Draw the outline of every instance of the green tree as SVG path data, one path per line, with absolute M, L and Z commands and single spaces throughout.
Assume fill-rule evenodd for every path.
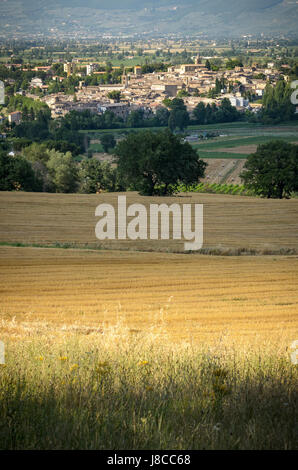
M 289 197 L 292 191 L 298 191 L 298 146 L 286 142 L 281 140 L 275 140 L 263 145 L 259 145 L 256 152 L 248 157 L 241 175 L 242 180 L 247 187 L 252 189 L 259 195 L 269 198 L 278 198 Z
M 209 98 L 213 98 L 212 99 L 216 98 L 218 94 L 215 88 L 213 88 L 209 90 L 207 94 L 208 99 Z
M 243 67 L 243 63 L 241 59 L 239 58 L 235 59 L 229 59 L 226 63 L 226 69 L 230 69 L 229 70 L 236 68 L 234 67 Z
M 49 155 L 49 159 L 47 163 L 47 167 L 51 176 L 56 192 L 67 193 L 71 193 L 76 192 L 78 180 L 78 173 L 76 165 L 72 158 L 71 152 L 66 152 L 65 154 L 58 152 L 53 149 L 48 151 Z
M 167 126 L 168 124 L 169 116 L 170 114 L 167 108 L 165 107 L 159 107 L 156 112 L 156 117 L 158 121 L 158 125 L 161 126 Z
M 137 133 L 131 133 L 117 145 L 116 154 L 118 157 L 118 168 L 121 178 L 125 181 L 127 186 L 131 186 L 137 190 L 142 194 L 151 195 L 155 193 L 169 194 L 172 190 L 171 186 L 181 182 L 186 184 L 196 182 L 204 175 L 206 163 L 200 159 L 197 153 L 189 143 L 183 143 L 181 137 L 173 135 L 169 130 L 154 132 L 145 130 Z
M 232 106 L 230 101 L 228 98 L 224 98 L 221 102 L 221 103 L 216 113 L 216 121 L 219 122 L 232 122 L 240 118 L 240 114 L 236 109 L 237 108 Z
M 275 86 L 267 84 L 263 98 L 263 107 L 261 115 L 261 120 L 265 123 L 276 123 L 291 120 L 296 118 L 295 111 L 295 106 L 291 102 L 290 98 L 293 90 L 291 89 L 290 85 L 283 80 L 279 80 Z
M 168 101 L 166 105 L 166 106 L 170 108 L 170 114 L 169 118 L 168 125 L 171 131 L 174 131 L 177 127 L 182 131 L 188 126 L 189 122 L 189 115 L 185 104 L 184 103 L 183 99 L 179 98 L 175 98 L 173 99 Z
M 135 110 L 137 111 L 133 111 L 128 115 L 126 123 L 127 127 L 136 128 L 145 126 L 144 125 L 144 119 L 143 112 L 140 110 Z
M 85 193 L 95 193 L 102 190 L 105 191 L 118 191 L 116 169 L 112 168 L 108 162 L 100 162 L 95 159 L 90 159 L 88 160 L 83 160 L 80 166 L 79 174 L 80 184 L 80 192 Z
M 171 117 L 172 117 L 175 128 L 177 128 L 178 127 L 180 131 L 182 131 L 188 126 L 189 122 L 189 115 L 187 111 L 185 110 L 179 109 L 175 109 L 171 111 Z
M 80 184 L 80 192 L 85 193 L 95 193 L 102 189 L 102 183 L 103 175 L 102 164 L 97 160 L 93 158 L 89 160 L 84 160 L 81 162 L 79 174 Z
M 206 113 L 206 111 L 205 106 L 203 102 L 199 102 L 195 108 L 194 109 L 193 114 L 197 122 L 197 124 L 201 125 L 205 123 Z
M 168 102 L 168 107 L 172 110 L 177 109 L 181 109 L 185 110 L 186 108 L 185 104 L 184 103 L 183 99 L 179 98 L 174 98 L 171 100 L 170 98 Z
M 214 117 L 213 119 L 214 112 L 214 110 L 213 106 L 209 105 L 211 104 L 209 102 L 206 106 L 205 111 L 205 123 L 208 124 L 214 122 Z
M 55 192 L 55 187 L 53 182 L 48 168 L 47 163 L 49 159 L 49 152 L 46 144 L 44 143 L 40 144 L 35 142 L 30 145 L 23 147 L 21 155 L 28 161 L 30 162 L 34 171 L 36 178 L 41 182 L 42 186 L 41 190 L 44 192 Z
M 178 98 L 187 97 L 189 96 L 189 93 L 186 91 L 188 90 L 182 89 L 177 93 L 177 96 Z
M 163 101 L 164 106 L 167 106 L 165 107 L 170 108 L 172 100 L 169 98 L 165 98 Z
M 108 150 L 114 148 L 116 144 L 116 141 L 113 134 L 105 133 L 100 136 L 100 141 L 103 148 L 105 152 L 106 152 L 110 151 Z
M 29 119 L 28 110 L 27 106 L 25 105 L 24 104 L 22 111 L 22 119 L 23 121 L 27 121 Z
M 112 91 L 107 94 L 108 98 L 114 100 L 115 102 L 119 102 L 121 98 L 121 92 L 118 90 L 114 90 Z
M 0 156 L 0 190 L 5 191 L 21 190 L 26 191 L 42 191 L 42 186 L 41 181 L 37 178 L 33 169 L 31 165 L 25 158 L 16 156 L 12 157 L 1 151 Z
M 22 156 L 28 160 L 29 161 L 34 162 L 38 161 L 44 163 L 46 163 L 49 159 L 49 155 L 47 147 L 45 144 L 39 144 L 35 142 L 30 145 L 23 148 L 22 151 Z
M 173 132 L 174 132 L 176 128 L 176 122 L 175 117 L 173 113 L 170 113 L 168 120 L 168 127 L 172 133 Z

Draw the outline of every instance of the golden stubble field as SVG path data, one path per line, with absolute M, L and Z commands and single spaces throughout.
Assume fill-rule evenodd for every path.
M 183 250 L 183 244 L 171 241 L 106 242 L 102 245 L 125 250 L 92 250 L 0 246 L 0 280 L 2 335 L 9 334 L 13 339 L 40 331 L 73 330 L 89 334 L 93 332 L 101 334 L 105 329 L 118 325 L 127 328 L 132 335 L 155 332 L 176 341 L 183 340 L 196 343 L 222 340 L 258 343 L 274 339 L 285 346 L 298 338 L 298 256 L 212 256 L 164 252 Z M 204 204 L 204 247 L 237 248 L 255 248 L 260 251 L 298 248 L 298 200 L 265 200 L 246 197 L 195 194 L 191 197 L 161 198 L 145 198 L 126 192 L 128 204 L 137 201 L 146 204 L 150 202 L 192 201 Z M 116 205 L 118 194 L 86 195 L 11 193 L 2 192 L 0 196 L 0 242 L 52 245 L 57 242 L 98 247 L 100 243 L 95 237 L 95 208 L 99 203 L 108 202 Z M 132 250 L 157 250 L 150 252 Z
M 16 339 L 36 333 L 56 334 L 60 331 L 87 334 L 101 334 L 111 327 L 127 328 L 131 335 L 150 333 L 158 334 L 175 342 L 182 340 L 192 343 L 213 343 L 223 340 L 228 343 L 264 345 L 273 341 L 281 347 L 289 346 L 298 336 L 298 257 L 278 256 L 257 256 L 229 257 L 197 255 L 108 251 L 72 250 L 11 247 L 0 247 L 1 335 Z
M 98 220 L 95 216 L 95 210 L 98 204 L 109 203 L 117 207 L 117 197 L 123 193 L 105 193 L 97 195 L 28 193 L 8 192 L 0 192 L 0 242 L 16 242 L 46 244 L 61 243 L 73 243 L 77 245 L 101 246 L 113 248 L 137 250 L 170 251 L 180 251 L 184 249 L 183 243 L 171 240 L 147 241 L 140 240 L 132 241 L 98 241 L 95 236 L 95 225 Z M 149 203 L 199 203 L 204 205 L 204 248 L 220 247 L 225 248 L 240 248 L 277 251 L 281 248 L 293 248 L 298 250 L 298 199 L 284 200 L 271 200 L 241 196 L 206 194 L 185 194 L 175 197 L 142 197 L 133 192 L 123 194 L 127 195 L 127 205 L 137 202 L 144 204 L 147 208 Z

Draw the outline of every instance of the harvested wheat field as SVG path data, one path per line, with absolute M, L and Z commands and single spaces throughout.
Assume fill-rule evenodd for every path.
M 105 193 L 96 195 L 0 192 L 0 242 L 15 242 L 46 245 L 61 243 L 118 249 L 162 251 L 169 252 L 185 250 L 183 242 L 168 240 L 100 241 L 95 238 L 95 225 L 98 220 L 95 216 L 95 210 L 98 204 L 105 203 L 112 204 L 116 209 L 118 195 L 127 195 L 127 205 L 137 202 L 147 206 L 151 203 L 181 203 L 198 203 L 204 205 L 204 249 L 235 250 L 242 249 L 247 250 L 251 249 L 266 253 L 271 252 L 277 253 L 283 249 L 298 250 L 298 199 L 284 200 L 276 200 L 230 195 L 204 194 L 185 194 L 174 197 L 143 197 L 134 192 L 122 193 Z
M 117 194 L 80 195 L 0 193 L 0 339 L 5 347 L 5 364 L 0 363 L 0 449 L 94 449 L 98 450 L 177 449 L 297 449 L 297 365 L 293 362 L 294 342 L 298 337 L 298 283 L 297 200 L 273 201 L 233 196 L 201 195 L 172 198 L 150 198 L 149 202 L 199 202 L 204 204 L 204 251 L 226 255 L 213 256 L 196 253 L 179 253 L 184 246 L 165 240 L 119 243 L 101 244 L 94 236 L 96 206 L 102 202 L 116 203 Z M 136 201 L 148 204 L 148 199 L 127 193 L 128 204 Z M 230 256 L 235 252 L 243 256 Z
M 220 338 L 239 343 L 259 343 L 276 340 L 283 346 L 288 345 L 298 337 L 298 257 L 262 256 L 229 257 L 179 254 L 141 253 L 110 251 L 75 250 L 5 247 L 0 247 L 2 337 L 7 332 L 16 338 L 26 333 L 26 327 L 57 329 L 73 327 L 84 332 L 102 331 L 106 328 L 120 324 L 135 334 L 147 332 L 159 332 L 175 341 L 201 342 L 212 344 Z
M 198 194 L 189 197 L 157 198 L 140 197 L 134 193 L 127 193 L 127 204 L 137 201 L 146 205 L 150 202 L 195 202 L 204 204 L 204 251 L 225 254 L 253 250 L 257 253 L 275 253 L 264 256 L 208 256 L 195 253 L 186 254 L 169 252 L 183 250 L 183 243 L 171 240 L 143 241 L 100 241 L 95 238 L 95 208 L 99 203 L 108 202 L 116 206 L 118 194 L 80 195 L 13 193 L 0 193 L 1 224 L 0 241 L 6 243 L 38 244 L 39 248 L 4 246 L 0 247 L 1 289 L 1 313 L 4 331 L 10 320 L 14 318 L 14 334 L 18 336 L 18 326 L 42 322 L 53 326 L 74 325 L 98 329 L 121 324 L 130 329 L 133 334 L 146 331 L 161 331 L 175 340 L 214 341 L 223 336 L 247 342 L 277 337 L 285 344 L 297 337 L 298 305 L 298 256 L 279 256 L 280 252 L 290 250 L 295 253 L 298 248 L 298 200 L 266 200 L 248 197 Z M 114 248 L 114 251 L 81 249 L 42 248 L 46 246 L 57 246 L 64 243 L 75 247 Z

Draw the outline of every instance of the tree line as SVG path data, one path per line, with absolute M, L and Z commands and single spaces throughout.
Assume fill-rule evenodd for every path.
M 3 143 L 0 152 L 0 190 L 11 191 L 21 190 L 26 191 L 58 192 L 69 193 L 94 193 L 104 191 L 120 191 L 133 190 L 145 195 L 165 195 L 179 192 L 179 186 L 197 184 L 204 177 L 207 164 L 199 156 L 196 150 L 179 135 L 174 134 L 168 129 L 156 131 L 146 130 L 130 133 L 116 145 L 114 152 L 116 167 L 106 162 L 101 162 L 94 158 L 85 158 L 79 162 L 75 161 L 70 151 L 64 152 L 55 148 L 51 143 L 33 143 L 21 147 L 19 153 L 9 152 Z M 279 140 L 259 145 L 256 152 L 247 158 L 241 177 L 246 188 L 252 190 L 258 196 L 270 198 L 287 198 L 298 191 L 298 146 Z
M 196 182 L 203 175 L 206 165 L 199 157 L 196 151 L 188 143 L 184 143 L 182 137 L 174 135 L 168 130 L 154 132 L 149 131 L 133 132 L 120 142 L 118 144 L 115 151 L 117 168 L 106 162 L 101 162 L 93 158 L 85 158 L 80 162 L 76 162 L 69 151 L 63 153 L 45 143 L 33 143 L 24 147 L 18 154 L 12 154 L 2 148 L 0 155 L 0 190 L 14 190 L 73 193 L 73 192 L 92 193 L 103 191 L 112 191 L 137 190 L 144 194 L 168 194 L 172 192 L 175 184 Z

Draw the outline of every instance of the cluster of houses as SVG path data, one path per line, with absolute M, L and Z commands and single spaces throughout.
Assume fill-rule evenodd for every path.
M 240 110 L 248 109 L 257 112 L 262 105 L 243 98 L 243 91 L 257 97 L 262 98 L 267 82 L 275 83 L 282 75 L 274 67 L 274 63 L 268 63 L 267 68 L 247 67 L 235 67 L 234 69 L 217 71 L 209 70 L 204 63 L 202 64 L 199 55 L 193 64 L 186 64 L 168 67 L 167 72 L 157 72 L 142 74 L 142 69 L 139 65 L 134 67 L 133 73 L 124 73 L 121 83 L 95 86 L 85 86 L 83 74 L 78 71 L 75 63 L 64 63 L 64 71 L 69 75 L 75 73 L 82 78 L 76 91 L 75 95 L 67 95 L 63 93 L 44 94 L 41 98 L 29 91 L 25 95 L 37 99 L 42 99 L 50 108 L 53 119 L 62 116 L 72 110 L 81 111 L 88 109 L 92 112 L 101 114 L 108 110 L 112 111 L 118 116 L 125 118 L 132 110 L 141 110 L 148 116 L 155 114 L 157 109 L 162 106 L 165 98 L 172 98 L 177 96 L 182 89 L 186 92 L 180 94 L 183 98 L 190 115 L 199 102 L 219 105 L 223 98 L 228 98 L 233 106 Z M 230 83 L 231 94 L 225 87 L 212 99 L 209 92 L 215 89 L 218 79 L 223 83 L 223 78 L 225 83 Z M 31 80 L 30 89 L 39 88 L 46 91 L 47 87 L 40 78 L 36 77 Z M 97 64 L 89 64 L 86 68 L 86 74 L 104 73 L 97 71 Z M 119 91 L 121 95 L 120 103 L 110 98 L 108 94 L 112 91 Z M 16 123 L 20 122 L 21 117 L 12 112 L 8 119 Z M 51 74 L 51 67 L 36 67 L 37 71 L 41 70 Z M 52 74 L 51 79 L 63 81 L 63 77 L 57 77 Z

